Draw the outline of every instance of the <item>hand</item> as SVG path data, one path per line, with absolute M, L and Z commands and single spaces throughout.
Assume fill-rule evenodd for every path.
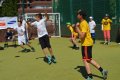
M 75 24 L 71 25 L 74 27 L 75 27 Z

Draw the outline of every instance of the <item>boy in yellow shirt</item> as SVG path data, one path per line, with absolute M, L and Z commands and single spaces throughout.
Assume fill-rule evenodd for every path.
M 80 21 L 81 22 L 76 24 L 77 27 L 76 28 L 80 36 L 81 41 L 82 55 L 83 61 L 88 75 L 86 80 L 93 80 L 92 73 L 90 68 L 90 64 L 91 64 L 97 68 L 102 74 L 104 78 L 104 80 L 107 78 L 107 73 L 109 73 L 105 70 L 103 70 L 103 69 L 96 61 L 92 59 L 92 51 L 93 41 L 91 37 L 89 26 L 86 20 L 85 21 L 86 15 L 86 13 L 85 12 L 80 10 L 78 13 L 77 17 Z
M 110 18 L 109 20 L 109 15 L 107 13 L 104 18 L 102 20 L 102 24 L 103 28 L 102 28 L 104 36 L 105 43 L 103 43 L 108 45 L 110 41 L 110 33 L 112 20 Z
M 73 49 L 74 49 L 78 50 L 79 48 L 78 44 L 77 44 L 76 40 L 78 36 L 78 34 L 75 29 L 75 25 L 71 25 L 71 23 L 67 22 L 69 23 L 65 23 L 67 24 L 67 28 L 71 31 L 71 39 L 70 40 L 73 45 Z

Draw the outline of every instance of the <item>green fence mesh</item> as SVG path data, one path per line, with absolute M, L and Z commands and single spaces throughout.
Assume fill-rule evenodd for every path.
M 55 12 L 59 12 L 61 15 L 61 27 L 62 35 L 66 35 L 66 36 L 70 35 L 70 33 L 66 27 L 65 23 L 68 22 L 76 23 L 77 21 L 76 14 L 79 9 L 85 10 L 87 13 L 87 21 L 89 16 L 93 16 L 95 21 L 96 21 L 97 24 L 101 24 L 101 21 L 105 14 L 107 13 L 109 14 L 111 18 L 115 16 L 117 16 L 117 19 L 116 17 L 117 22 L 119 22 L 120 12 L 120 0 L 53 0 L 53 8 L 54 6 L 53 11 Z M 117 25 L 113 25 L 115 26 L 111 26 L 113 27 L 112 34 L 116 35 L 115 34 L 116 31 L 117 33 L 117 27 L 120 27 Z M 99 32 L 100 25 L 98 25 L 97 34 L 97 35 L 101 35 L 102 34 L 100 30 Z M 100 36 L 96 38 L 98 39 L 102 39 L 102 36 L 100 37 Z M 111 37 L 114 39 L 112 40 L 115 40 L 115 36 Z M 113 12 L 115 11 L 116 9 L 116 12 Z M 112 10 L 110 9 L 113 9 L 113 11 Z

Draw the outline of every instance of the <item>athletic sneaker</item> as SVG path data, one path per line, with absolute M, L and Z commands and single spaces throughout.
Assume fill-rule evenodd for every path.
M 93 80 L 93 79 L 89 77 L 85 80 Z
M 26 51 L 26 47 L 25 49 L 21 50 L 21 52 L 25 52 Z
M 26 49 L 26 48 L 21 51 L 22 52 L 30 52 L 30 49 Z
M 75 49 L 76 47 L 76 45 L 74 45 L 70 48 Z
M 103 78 L 104 80 L 108 79 L 107 78 L 108 71 L 107 70 L 103 70 L 102 72 Z
M 30 52 L 31 50 L 30 49 L 26 49 L 26 52 Z
M 52 56 L 51 61 L 54 63 L 56 63 L 56 60 L 54 56 Z
M 108 42 L 104 42 L 104 45 L 108 45 Z
M 79 47 L 76 47 L 75 50 L 79 50 Z
M 53 63 L 51 61 L 51 57 L 49 56 L 47 56 L 47 63 L 49 64 Z

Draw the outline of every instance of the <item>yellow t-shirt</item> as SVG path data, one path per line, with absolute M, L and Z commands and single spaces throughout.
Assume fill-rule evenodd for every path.
M 69 29 L 71 32 L 72 34 L 74 31 L 72 27 L 71 25 L 69 28 Z
M 80 21 L 80 26 L 79 27 L 81 32 L 85 32 L 86 34 L 86 35 L 84 40 L 81 40 L 81 45 L 84 46 L 92 46 L 93 45 L 93 41 L 91 37 L 90 30 L 89 26 L 86 20 L 85 20 L 81 22 Z
M 103 30 L 111 30 L 111 24 L 109 24 L 113 22 L 112 21 L 111 19 L 107 19 L 106 21 L 106 19 L 102 19 Z
M 74 31 L 73 27 L 71 25 L 69 28 L 71 32 L 71 34 L 72 32 L 74 36 L 77 37 L 78 35 L 78 33 Z

